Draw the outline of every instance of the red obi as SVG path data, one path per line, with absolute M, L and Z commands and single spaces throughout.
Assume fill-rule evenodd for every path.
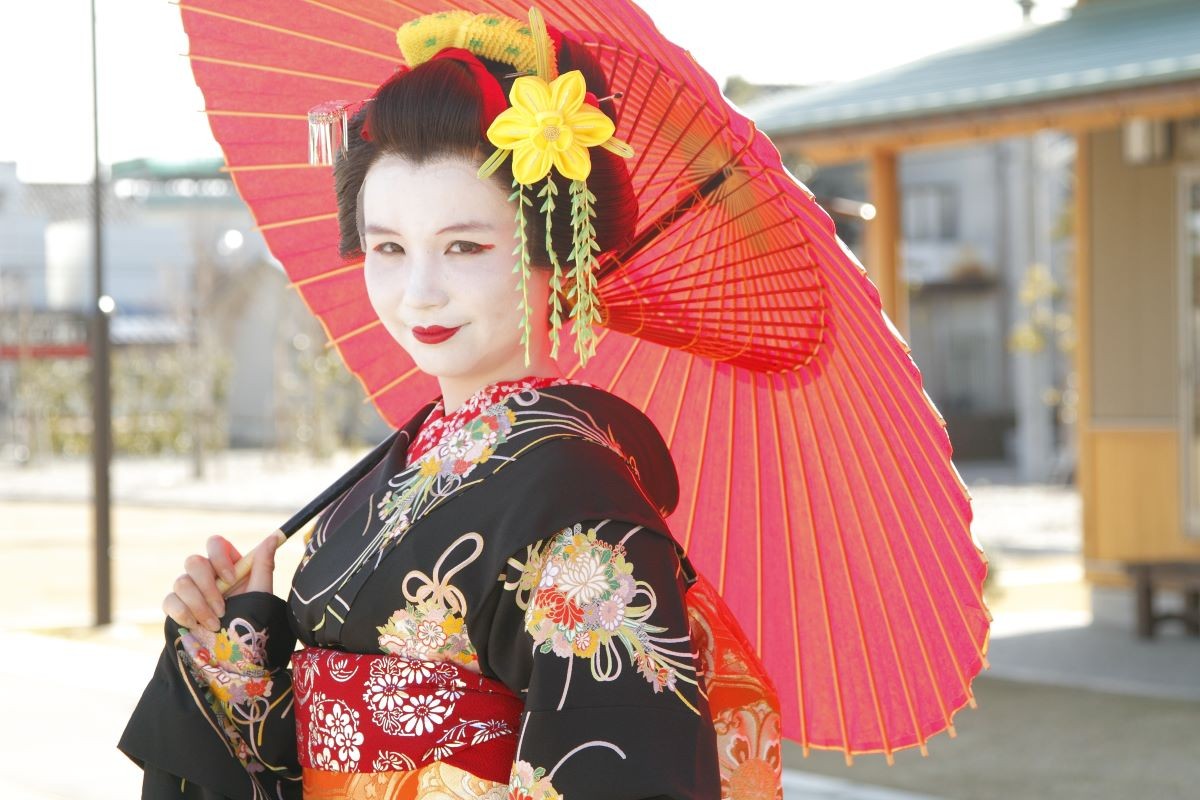
M 496 783 L 507 784 L 516 749 L 519 720 L 524 702 L 501 682 L 476 674 L 454 663 L 412 659 L 383 654 L 359 654 L 323 648 L 303 648 L 292 656 L 298 754 L 302 768 L 351 773 L 415 770 L 439 760 Z

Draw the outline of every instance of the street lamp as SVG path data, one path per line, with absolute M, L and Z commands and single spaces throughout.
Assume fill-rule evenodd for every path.
M 91 1 L 91 40 L 93 119 L 93 233 L 94 257 L 91 361 L 93 384 L 92 398 L 93 414 L 92 439 L 93 471 L 95 626 L 109 625 L 112 620 L 110 475 L 112 440 L 109 329 L 109 316 L 116 307 L 112 297 L 104 293 L 102 203 L 102 177 L 99 150 L 99 133 L 96 20 L 95 0 Z

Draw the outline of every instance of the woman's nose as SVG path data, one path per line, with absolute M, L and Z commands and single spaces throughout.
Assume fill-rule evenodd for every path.
M 447 297 L 443 287 L 440 265 L 435 258 L 427 256 L 414 256 L 411 261 L 404 292 L 404 305 L 415 308 L 426 308 L 442 306 L 446 301 Z

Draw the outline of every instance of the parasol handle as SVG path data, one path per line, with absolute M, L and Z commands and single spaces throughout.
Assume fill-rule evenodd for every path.
M 276 550 L 294 533 L 302 528 L 330 504 L 352 487 L 381 461 L 390 449 L 400 430 L 396 430 L 332 484 L 274 531 Z M 237 562 L 234 569 L 234 580 L 230 583 L 218 577 L 217 588 L 223 595 L 231 588 L 241 583 L 250 573 L 253 562 L 253 555 L 245 555 Z

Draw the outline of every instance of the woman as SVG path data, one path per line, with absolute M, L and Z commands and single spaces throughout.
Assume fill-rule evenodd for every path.
M 252 573 L 223 599 L 215 579 L 229 578 L 241 554 L 221 536 L 209 539 L 206 556 L 192 555 L 163 603 L 168 647 L 119 747 L 145 769 L 143 797 L 468 798 L 714 798 L 735 795 L 719 773 L 716 731 L 706 689 L 716 625 L 684 601 L 696 575 L 664 522 L 679 495 L 674 465 L 659 433 L 639 410 L 601 389 L 563 378 L 551 353 L 560 315 L 551 286 L 567 295 L 551 265 L 568 263 L 579 223 L 568 202 L 515 219 L 520 200 L 509 193 L 519 158 L 482 180 L 477 174 L 493 149 L 485 133 L 495 119 L 495 85 L 507 95 L 515 78 L 514 64 L 453 47 L 440 47 L 382 85 L 349 126 L 348 152 L 335 166 L 343 255 L 363 255 L 366 290 L 382 325 L 440 386 L 442 396 L 415 413 L 380 464 L 320 516 L 285 602 L 273 594 L 273 537 L 254 549 Z M 587 188 L 595 197 L 594 235 L 601 252 L 629 241 L 636 207 L 620 153 L 591 146 Z M 593 98 L 610 94 L 587 51 L 553 31 L 558 73 L 579 70 Z M 514 279 L 512 242 L 524 244 L 532 270 Z M 761 786 L 763 798 L 776 796 L 778 784 Z M 435 14 L 411 24 L 439 25 Z

